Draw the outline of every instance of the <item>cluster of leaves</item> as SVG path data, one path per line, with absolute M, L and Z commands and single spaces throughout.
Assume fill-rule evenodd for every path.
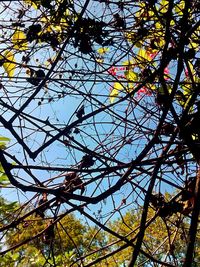
M 164 34 L 166 25 L 166 19 L 165 17 L 168 13 L 169 5 L 169 1 L 162 0 L 153 2 L 149 1 L 139 1 L 138 10 L 135 15 L 136 19 L 134 26 L 134 30 L 124 29 L 125 38 L 132 44 L 131 48 L 135 52 L 134 56 L 129 58 L 128 62 L 122 62 L 122 65 L 128 65 L 128 70 L 125 70 L 123 78 L 127 80 L 128 84 L 128 87 L 123 86 L 123 80 L 114 84 L 110 94 L 110 98 L 111 104 L 114 100 L 114 98 L 118 96 L 120 91 L 125 90 L 129 92 L 134 91 L 137 84 L 135 82 L 146 79 L 148 81 L 144 87 L 149 90 L 144 91 L 148 96 L 148 92 L 153 90 L 157 94 L 158 104 L 163 104 L 162 98 L 168 98 L 161 85 L 152 83 L 152 75 L 161 60 L 163 50 L 166 44 L 166 35 Z M 192 81 L 198 82 L 200 78 L 198 72 L 199 59 L 194 60 L 199 48 L 199 42 L 198 38 L 200 29 L 199 26 L 192 27 L 193 23 L 197 22 L 198 4 L 194 1 L 193 5 L 190 8 L 187 19 L 188 21 L 188 26 L 183 20 L 183 12 L 185 5 L 185 1 L 174 1 L 171 13 L 170 24 L 169 26 L 171 35 L 167 45 L 169 47 L 167 52 L 166 59 L 167 61 L 165 67 L 162 71 L 165 79 L 169 84 L 167 87 L 168 93 L 172 92 L 170 82 L 173 82 L 174 60 L 177 60 L 179 56 L 179 52 L 177 47 L 181 31 L 180 32 L 181 27 L 188 27 L 183 29 L 189 32 L 185 40 L 184 61 L 185 59 L 185 74 L 182 79 L 183 84 L 177 94 L 177 98 L 176 99 L 182 107 L 186 107 L 188 100 L 191 96 L 193 89 Z M 159 77 L 153 81 L 159 81 Z M 111 73 L 112 75 L 116 75 L 116 73 Z
M 75 25 L 76 30 L 73 35 L 75 40 L 74 43 L 74 48 L 79 47 L 79 51 L 80 51 L 85 54 L 87 54 L 93 51 L 92 46 L 93 42 L 95 42 L 100 45 L 102 45 L 106 43 L 105 39 L 108 34 L 107 30 L 103 30 L 107 24 L 103 22 L 99 22 L 93 19 L 87 18 L 81 18 L 83 19 L 79 19 Z
M 33 42 L 39 45 L 43 44 L 48 44 L 54 49 L 60 45 L 66 38 L 68 34 L 70 27 L 76 20 L 76 15 L 72 13 L 73 8 L 73 4 L 68 1 L 62 0 L 64 1 L 52 1 L 52 5 L 49 1 L 23 1 L 26 6 L 19 10 L 18 22 L 13 22 L 12 25 L 13 27 L 11 35 L 11 42 L 8 48 L 4 48 L 5 52 L 0 55 L 0 66 L 3 66 L 4 69 L 9 78 L 12 79 L 16 73 L 17 66 L 23 69 L 30 60 L 30 56 L 27 55 L 32 47 L 32 42 Z M 34 23 L 29 26 L 23 23 L 23 18 L 27 11 L 27 7 L 31 9 L 35 9 L 39 12 L 40 16 L 39 20 Z M 21 58 L 26 64 L 19 64 L 16 59 L 21 51 L 24 51 L 26 54 Z

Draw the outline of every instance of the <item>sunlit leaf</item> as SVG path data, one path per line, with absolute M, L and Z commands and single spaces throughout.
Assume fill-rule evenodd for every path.
M 147 52 L 147 51 L 141 48 L 138 53 L 138 59 L 142 61 L 151 61 L 152 60 L 150 56 Z
M 120 91 L 124 89 L 123 85 L 121 83 L 117 82 L 115 82 L 112 89 L 110 93 L 110 97 L 109 95 L 110 99 L 110 102 L 113 103 L 115 99 L 118 95 Z
M 156 46 L 161 48 L 164 47 L 165 43 L 165 39 L 162 37 L 158 37 L 157 39 L 156 37 L 155 44 L 156 45 L 158 45 Z
M 4 150 L 6 148 L 7 142 L 11 141 L 9 140 L 11 139 L 3 136 L 0 136 L 0 149 Z M 1 170 L 1 164 L 0 166 L 0 172 Z
M 95 58 L 96 62 L 100 64 L 104 62 L 104 59 L 101 57 L 97 57 Z
M 26 36 L 23 31 L 19 30 L 16 30 L 12 37 L 12 41 L 14 45 L 14 48 L 18 50 L 27 50 L 28 46 L 28 44 L 26 40 Z
M 42 18 L 41 16 L 40 22 L 44 23 L 45 27 L 46 26 L 42 33 L 47 32 L 51 32 L 49 33 L 54 32 L 60 33 L 62 32 L 62 28 L 61 25 L 62 27 L 64 23 L 61 24 L 60 22 L 59 25 L 57 25 L 54 23 L 52 23 L 50 19 L 44 16 Z M 66 24 L 66 19 L 65 22 Z
M 2 164 L 0 162 L 0 174 L 3 174 L 4 172 L 4 170 Z
M 168 10 L 169 0 L 161 0 L 160 5 L 160 12 L 162 13 L 166 13 Z
M 0 141 L 10 141 L 10 138 L 5 137 L 1 136 L 0 137 Z
M 128 60 L 121 63 L 123 64 L 121 65 L 125 66 L 132 67 L 135 62 L 132 60 Z
M 9 180 L 6 174 L 4 173 L 0 173 L 0 184 L 3 184 L 5 182 L 9 182 Z
M 9 180 L 6 174 L 5 173 L 3 166 L 0 164 L 0 184 L 4 184 L 4 182 L 7 182 L 8 184 Z
M 16 65 L 14 55 L 12 52 L 13 51 L 10 51 L 6 50 L 4 54 L 5 62 L 3 65 L 3 67 L 8 75 L 8 76 L 10 79 L 14 76 L 15 68 L 16 70 Z
M 125 35 L 126 39 L 130 42 L 133 42 L 135 39 L 135 33 L 130 32 L 126 32 Z
M 188 61 L 189 69 L 188 74 L 189 76 L 187 77 L 190 77 L 190 73 L 191 74 L 194 80 L 194 82 L 200 83 L 198 82 L 200 82 L 200 78 L 198 78 L 198 75 L 197 77 L 196 72 L 193 65 L 190 61 Z
M 129 94 L 133 89 L 133 85 L 134 86 L 133 82 L 136 82 L 138 79 L 138 75 L 134 72 L 130 70 L 128 70 L 124 72 L 125 77 L 128 81 L 128 87 L 126 89 Z
M 146 86 L 147 88 L 152 90 L 156 90 L 157 88 L 155 84 L 151 84 L 150 83 L 146 84 Z
M 64 18 L 62 18 L 60 22 L 60 24 L 62 27 L 63 28 L 64 27 L 68 27 L 69 25 L 66 19 Z
M 185 6 L 185 1 L 181 1 L 177 3 L 174 10 L 175 10 L 175 12 L 179 15 L 183 15 L 183 11 Z
M 199 41 L 200 30 L 198 30 L 194 32 L 191 36 L 191 40 L 189 46 L 191 48 L 196 49 L 194 50 L 198 51 L 200 50 Z
M 109 50 L 109 48 L 103 47 L 101 48 L 100 48 L 96 51 L 101 55 L 102 55 L 108 52 Z
M 197 51 L 199 48 L 199 46 L 197 42 L 195 42 L 191 41 L 189 45 L 189 47 L 195 49 Z
M 140 18 L 143 14 L 145 10 L 146 4 L 145 3 L 141 1 L 140 3 L 139 1 L 139 10 L 135 13 L 135 17 Z
M 184 108 L 188 108 L 187 107 L 190 102 L 192 95 L 193 94 L 189 95 L 185 103 Z M 192 106 L 192 108 L 191 111 L 193 108 Z
M 162 29 L 163 27 L 161 23 L 160 22 L 156 22 L 155 24 L 155 28 L 158 29 Z
M 18 253 L 13 253 L 12 255 L 12 259 L 15 261 L 17 261 L 20 256 L 20 254 Z
M 153 19 L 151 18 L 153 18 L 155 14 L 154 11 L 150 10 L 149 12 L 148 10 L 148 14 L 149 18 Z
M 172 19 L 170 22 L 170 26 L 175 26 L 176 23 L 175 20 Z
M 138 75 L 134 72 L 130 70 L 124 72 L 125 76 L 128 81 L 137 81 Z
M 35 2 L 37 1 L 25 0 L 24 1 L 24 3 L 34 8 L 34 9 L 38 9 L 38 6 Z
M 0 142 L 0 149 L 3 150 L 6 148 L 6 143 L 4 142 Z

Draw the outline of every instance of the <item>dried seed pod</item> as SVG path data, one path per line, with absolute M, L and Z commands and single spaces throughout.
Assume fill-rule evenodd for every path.
M 82 105 L 78 111 L 77 110 L 76 114 L 77 117 L 80 121 L 85 113 L 84 106 L 84 105 Z
M 175 126 L 173 124 L 169 123 L 164 123 L 162 126 L 160 133 L 161 135 L 165 135 L 168 136 L 172 134 L 173 132 L 174 134 Z
M 81 191 L 81 193 L 82 195 L 85 189 L 84 184 L 83 186 L 83 182 L 79 176 L 78 178 L 78 175 L 74 172 L 70 172 L 72 173 L 68 173 L 65 177 L 64 183 L 65 187 L 65 190 L 69 192 L 75 192 L 73 191 L 80 189 Z
M 80 164 L 80 168 L 88 168 L 92 166 L 93 166 L 95 161 L 93 160 L 93 156 L 87 154 L 83 156 Z

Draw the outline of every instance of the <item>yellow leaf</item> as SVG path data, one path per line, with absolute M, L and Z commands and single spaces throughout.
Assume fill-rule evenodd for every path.
M 188 97 L 185 103 L 184 108 L 188 108 L 187 107 L 190 102 L 192 95 L 188 96 Z M 192 106 L 192 108 L 193 108 L 193 107 Z
M 63 27 L 68 27 L 69 25 L 66 19 L 65 18 L 61 18 L 60 25 Z
M 143 16 L 142 15 L 145 10 L 146 4 L 144 2 L 140 2 L 138 8 L 140 9 L 135 13 L 135 17 L 139 18 Z
M 0 141 L 5 141 L 6 142 L 12 140 L 10 138 L 2 136 L 0 136 Z
M 185 7 L 185 1 L 181 1 L 177 3 L 175 7 L 175 12 L 180 16 L 184 15 L 183 14 L 183 11 Z
M 103 47 L 101 48 L 100 48 L 96 51 L 101 55 L 102 55 L 109 51 L 109 48 Z
M 6 143 L 2 142 L 0 142 L 0 149 L 3 150 L 6 148 Z
M 134 41 L 136 37 L 135 33 L 130 32 L 126 32 L 125 35 L 126 39 L 130 42 L 133 42 Z
M 160 12 L 162 13 L 166 13 L 168 10 L 169 0 L 162 0 L 160 3 L 161 7 L 160 8 Z
M 164 47 L 165 43 L 165 41 L 163 37 L 159 37 L 155 39 L 155 44 L 156 46 L 162 48 L 160 47 Z
M 130 81 L 137 81 L 137 74 L 134 72 L 130 70 L 126 71 L 125 70 L 124 74 L 127 80 Z
M 141 60 L 146 61 L 151 61 L 152 60 L 150 56 L 148 55 L 147 51 L 141 48 L 138 53 L 138 57 L 140 57 L 137 59 Z
M 7 144 L 7 142 L 8 142 L 12 139 L 2 136 L 0 136 L 0 149 L 5 149 Z M 3 171 L 1 170 L 2 166 L 0 164 L 0 172 Z
M 194 68 L 191 62 L 189 60 L 188 63 L 190 70 L 193 76 L 195 73 Z
M 143 46 L 143 41 L 139 41 L 135 43 L 136 48 L 137 47 L 140 48 Z
M 138 38 L 136 34 L 131 32 L 127 32 L 126 34 L 125 32 L 125 38 L 126 38 L 128 42 L 133 43 L 134 43 L 135 46 L 139 48 L 141 48 L 141 45 L 142 47 L 144 41 L 142 40 L 138 40 L 136 43 L 136 41 Z
M 170 26 L 173 26 L 177 23 L 173 20 L 170 21 Z
M 133 89 L 134 84 L 132 83 L 137 81 L 138 75 L 134 72 L 130 70 L 128 70 L 124 72 L 124 74 L 126 78 L 128 81 L 128 83 L 127 92 L 131 92 Z
M 148 83 L 147 85 L 146 83 L 146 86 L 148 89 L 155 90 L 157 89 L 155 85 L 156 84 L 152 84 Z
M 115 82 L 113 86 L 113 88 L 111 92 L 110 93 L 110 97 L 109 95 L 110 99 L 110 101 L 112 104 L 117 96 L 118 96 L 119 92 L 120 91 L 124 88 L 121 83 L 117 82 Z
M 195 82 L 198 82 L 198 78 L 194 69 L 193 65 L 189 60 L 188 63 L 190 72 L 192 75 Z
M 14 45 L 14 48 L 20 50 L 27 50 L 28 46 L 27 48 L 28 44 L 27 46 L 26 36 L 23 31 L 17 30 L 16 30 L 12 37 L 12 41 Z
M 200 50 L 199 41 L 199 37 L 200 31 L 198 30 L 194 32 L 191 36 L 191 40 L 189 46 L 191 48 L 196 49 L 194 50 L 198 51 Z
M 100 64 L 104 62 L 104 59 L 100 57 L 97 57 L 95 58 L 96 62 Z
M 156 22 L 155 24 L 155 28 L 158 30 L 162 29 L 163 27 L 161 23 L 160 22 Z
M 5 64 L 4 62 L 3 67 L 8 75 L 8 76 L 10 79 L 14 76 L 15 68 L 16 70 L 16 65 L 14 55 L 12 52 L 7 50 L 7 52 L 6 50 L 4 54 Z
M 199 48 L 199 44 L 197 42 L 193 42 L 191 41 L 189 45 L 189 48 L 192 48 L 196 50 L 197 52 Z
M 38 9 L 38 7 L 36 3 L 33 2 L 35 1 L 28 0 L 24 0 L 25 4 L 32 6 L 34 9 Z
M 155 14 L 154 11 L 150 10 L 149 12 L 148 10 L 148 16 L 150 17 L 154 17 Z
M 121 63 L 123 64 L 121 65 L 125 66 L 132 67 L 135 62 L 132 60 L 128 60 Z

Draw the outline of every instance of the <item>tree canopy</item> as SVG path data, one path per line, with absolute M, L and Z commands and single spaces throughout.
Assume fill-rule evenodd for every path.
M 130 266 L 198 266 L 200 176 L 200 111 L 199 84 L 200 80 L 199 35 L 200 29 L 199 0 L 165 0 L 131 1 L 87 0 L 83 1 L 63 0 L 29 0 L 7 1 L 0 1 L 1 34 L 0 55 L 0 107 L 0 160 L 1 210 L 0 214 L 1 248 L 2 261 L 6 267 L 8 262 L 18 266 Z

